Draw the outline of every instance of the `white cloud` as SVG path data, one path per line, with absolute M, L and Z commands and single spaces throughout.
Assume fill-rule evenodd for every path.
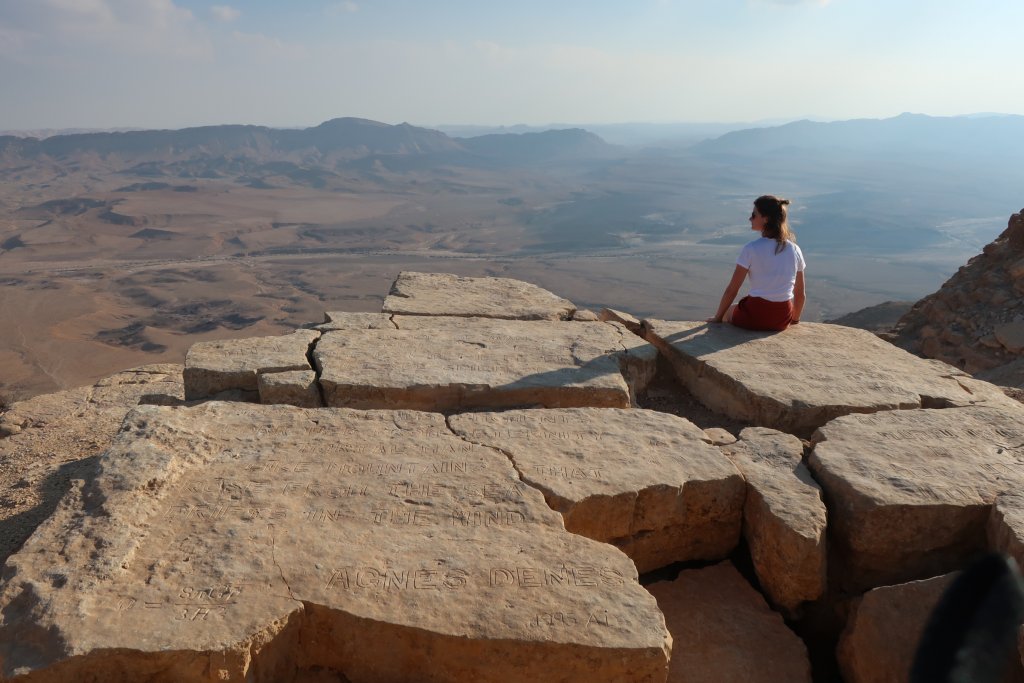
M 189 9 L 178 6 L 173 0 L 38 0 L 34 2 L 0 3 L 0 23 L 7 32 L 40 36 L 42 40 L 32 42 L 38 46 L 51 45 L 52 51 L 74 54 L 84 48 L 97 49 L 107 53 L 154 54 L 193 56 L 209 54 L 209 42 Z
M 225 22 L 232 22 L 239 18 L 241 14 L 240 10 L 226 5 L 215 5 L 210 7 L 210 13 L 217 20 Z

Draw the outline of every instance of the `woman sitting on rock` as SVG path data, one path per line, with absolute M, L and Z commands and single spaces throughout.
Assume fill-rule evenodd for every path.
M 787 208 L 789 200 L 767 195 L 756 198 L 750 218 L 751 229 L 760 233 L 761 237 L 746 244 L 741 251 L 731 280 L 724 292 L 716 315 L 706 321 L 715 323 L 728 322 L 739 327 L 754 330 L 780 331 L 798 322 L 805 302 L 804 257 L 787 225 Z M 749 274 L 751 291 L 734 306 L 732 304 L 744 280 Z

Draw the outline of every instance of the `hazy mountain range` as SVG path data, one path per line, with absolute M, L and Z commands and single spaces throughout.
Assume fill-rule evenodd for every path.
M 801 239 L 814 249 L 836 252 L 891 253 L 952 246 L 968 255 L 992 238 L 1007 215 L 1020 208 L 1024 178 L 1024 116 L 932 117 L 907 113 L 890 119 L 828 122 L 799 121 L 779 126 L 735 130 L 688 145 L 679 143 L 637 149 L 609 144 L 596 134 L 579 128 L 452 137 L 442 131 L 406 124 L 391 125 L 359 118 L 337 118 L 306 129 L 279 129 L 239 124 L 181 129 L 70 134 L 44 138 L 0 137 L 0 178 L 17 181 L 32 169 L 46 164 L 59 172 L 117 173 L 126 176 L 123 189 L 146 187 L 144 182 L 161 182 L 174 188 L 191 179 L 224 179 L 258 189 L 285 185 L 324 189 L 363 179 L 389 192 L 421 191 L 407 183 L 431 181 L 438 190 L 475 194 L 474 186 L 456 188 L 474 173 L 515 171 L 535 186 L 568 182 L 577 188 L 555 206 L 533 211 L 524 205 L 516 219 L 545 235 L 540 243 L 560 248 L 610 248 L 630 234 L 630 243 L 666 240 L 682 235 L 710 243 L 733 244 L 748 239 L 742 230 L 724 229 L 720 205 L 770 192 L 795 198 L 794 221 Z M 696 127 L 675 134 L 698 134 Z M 523 198 L 512 195 L 510 207 Z
M 470 138 L 452 138 L 442 132 L 406 124 L 391 125 L 359 118 L 337 118 L 307 129 L 280 129 L 243 125 L 223 125 L 170 130 L 156 130 L 58 135 L 42 139 L 11 136 L 0 137 L 0 160 L 11 163 L 46 159 L 67 161 L 94 156 L 109 160 L 175 162 L 191 159 L 236 158 L 262 162 L 295 161 L 322 168 L 344 166 L 345 162 L 369 156 L 396 155 L 435 157 L 438 162 L 476 164 L 492 160 L 516 159 L 528 161 L 561 156 L 607 155 L 612 147 L 594 134 L 578 129 L 521 134 L 487 135 Z

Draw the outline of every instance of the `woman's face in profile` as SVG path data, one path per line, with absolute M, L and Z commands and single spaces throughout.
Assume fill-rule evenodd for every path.
M 749 219 L 751 224 L 751 230 L 759 232 L 763 232 L 766 221 L 765 217 L 761 216 L 755 207 L 752 211 Z

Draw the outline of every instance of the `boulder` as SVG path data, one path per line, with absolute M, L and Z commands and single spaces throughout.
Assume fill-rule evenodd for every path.
M 0 594 L 0 675 L 59 680 L 285 681 L 298 670 L 333 672 L 352 680 L 481 681 L 665 681 L 671 640 L 654 599 L 639 585 L 634 564 L 615 548 L 568 532 L 537 490 L 523 485 L 505 455 L 456 437 L 438 413 L 331 410 L 210 401 L 191 407 L 142 406 L 129 415 L 113 447 L 100 460 L 97 474 L 73 489 L 46 523 L 8 561 Z
M 870 415 L 847 415 L 829 423 L 816 432 L 809 465 L 829 501 L 830 538 L 835 542 L 849 587 L 860 590 L 943 573 L 959 568 L 986 543 L 985 529 L 993 502 L 1000 493 L 1018 490 L 1024 478 L 1020 462 L 1024 440 L 1024 406 L 999 405 L 883 412 Z
M 476 318 L 395 316 L 396 330 L 357 330 L 325 333 L 313 352 L 327 405 L 360 408 L 402 408 L 445 411 L 472 408 L 491 408 L 540 405 L 546 407 L 628 407 L 631 403 L 630 385 L 624 377 L 624 371 L 636 382 L 646 366 L 651 377 L 655 360 L 650 347 L 618 327 L 604 323 L 495 320 Z
M 966 405 L 982 400 L 960 385 L 958 378 L 966 374 L 954 368 L 926 361 L 888 344 L 869 332 L 837 325 L 802 323 L 779 333 L 753 332 L 725 324 L 647 320 L 644 325 L 644 334 L 670 361 L 680 382 L 712 410 L 758 425 L 805 436 L 829 420 L 844 414 L 927 407 Z
M 632 558 L 641 574 L 677 561 L 723 559 L 734 549 L 739 537 L 745 484 L 736 469 L 717 449 L 705 442 L 703 432 L 684 418 L 646 410 L 579 408 L 569 409 L 507 411 L 499 413 L 466 413 L 449 417 L 450 428 L 468 440 L 506 452 L 523 481 L 543 492 L 548 505 L 562 515 L 566 530 L 615 545 Z
M 718 427 L 710 427 L 703 430 L 707 439 L 713 444 L 719 446 L 731 444 L 737 441 L 736 437 L 726 429 Z
M 211 397 L 221 392 L 235 390 L 251 392 L 258 392 L 258 374 L 311 369 L 307 356 L 311 347 L 320 335 L 320 331 L 301 329 L 290 334 L 281 336 L 201 342 L 193 345 L 187 353 L 183 375 L 186 399 L 191 400 Z
M 994 336 L 999 343 L 1010 353 L 1019 354 L 1024 350 L 1024 320 L 1020 320 L 1002 324 L 996 326 L 993 331 Z
M 826 509 L 819 486 L 802 462 L 803 444 L 796 437 L 766 428 L 747 428 L 742 431 L 739 440 L 722 448 L 747 480 L 747 491 L 743 517 L 743 532 L 748 544 L 759 583 L 771 603 L 790 615 L 796 616 L 802 603 L 819 599 L 826 588 Z
M 786 625 L 780 615 L 769 608 L 760 594 L 749 585 L 730 563 L 726 562 L 704 569 L 682 570 L 674 581 L 650 584 L 648 589 L 658 602 L 674 641 L 668 680 L 672 683 L 703 683 L 713 681 L 742 681 L 746 683 L 811 682 L 811 669 L 805 645 Z
M 876 588 L 866 593 L 855 605 L 840 639 L 837 656 L 844 683 L 894 683 L 908 681 L 913 659 L 928 619 L 942 595 L 954 578 L 954 573 L 903 584 Z
M 585 309 L 577 309 L 572 315 L 571 320 L 582 322 L 595 322 L 600 320 L 597 314 L 592 311 Z
M 406 271 L 399 274 L 383 304 L 383 313 L 406 315 L 478 317 L 523 320 L 569 320 L 576 309 L 573 303 L 533 284 L 513 279 L 492 277 L 467 277 L 443 273 L 423 273 Z

